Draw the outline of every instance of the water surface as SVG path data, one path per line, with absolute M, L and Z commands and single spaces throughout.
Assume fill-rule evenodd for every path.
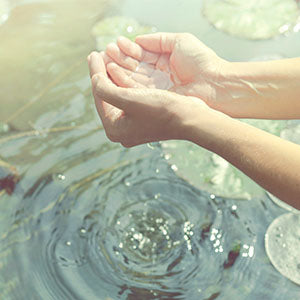
M 232 60 L 245 60 L 264 55 L 294 56 L 300 49 L 300 36 L 281 37 L 271 41 L 252 42 L 236 39 L 216 31 L 201 16 L 201 1 L 195 1 L 146 1 L 46 1 L 11 1 L 12 10 L 8 19 L 0 28 L 0 82 L 1 98 L 0 121 L 6 124 L 0 135 L 0 158 L 16 168 L 19 181 L 10 192 L 1 192 L 0 201 L 0 298 L 5 300 L 44 299 L 228 299 L 299 299 L 300 288 L 278 273 L 267 258 L 264 247 L 264 235 L 269 224 L 285 211 L 274 204 L 267 196 L 246 201 L 223 198 L 199 190 L 177 176 L 159 145 L 152 147 L 145 145 L 131 149 L 125 149 L 108 141 L 94 109 L 86 63 L 86 55 L 95 48 L 95 42 L 90 33 L 92 26 L 104 17 L 120 14 L 131 17 L 164 31 L 191 31 L 225 58 Z M 168 16 L 163 15 L 167 6 Z

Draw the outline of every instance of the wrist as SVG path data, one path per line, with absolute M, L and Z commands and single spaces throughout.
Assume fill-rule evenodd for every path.
M 215 96 L 214 101 L 211 107 L 232 117 L 236 118 L 259 117 L 255 115 L 258 113 L 259 104 L 265 95 L 269 92 L 270 88 L 269 82 L 263 80 L 264 76 L 264 72 L 263 68 L 257 68 L 258 64 L 254 63 L 224 62 L 220 71 L 217 82 L 213 83 L 215 92 Z
M 179 114 L 180 126 L 177 128 L 180 128 L 180 134 L 179 139 L 187 140 L 209 150 L 217 153 L 221 145 L 226 142 L 226 138 L 228 134 L 226 132 L 226 126 L 232 126 L 231 122 L 235 120 L 224 114 L 211 108 L 205 104 L 202 100 L 195 98 L 195 103 L 185 106 L 185 108 L 181 109 Z

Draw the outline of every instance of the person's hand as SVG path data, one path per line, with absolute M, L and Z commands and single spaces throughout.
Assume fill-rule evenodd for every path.
M 108 44 L 106 51 L 102 55 L 109 75 L 113 82 L 120 87 L 155 88 L 155 78 L 151 77 L 153 70 L 157 69 L 169 73 L 174 86 L 170 90 L 182 95 L 199 97 L 213 108 L 216 101 L 216 90 L 219 76 L 228 63 L 219 57 L 209 48 L 192 35 L 187 33 L 157 33 L 137 37 L 135 43 L 126 38 L 122 37 L 118 38 L 117 44 Z
M 198 119 L 209 109 L 205 103 L 198 98 L 184 96 L 171 92 L 157 89 L 143 88 L 125 88 L 117 86 L 108 78 L 104 62 L 100 53 L 94 52 L 89 55 L 88 59 L 93 93 L 98 113 L 101 119 L 108 138 L 112 141 L 121 143 L 124 147 L 130 147 L 145 143 L 170 139 L 188 139 L 190 133 L 187 129 L 189 125 L 193 120 Z

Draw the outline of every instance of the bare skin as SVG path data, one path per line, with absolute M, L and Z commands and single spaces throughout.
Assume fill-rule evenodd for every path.
M 108 136 L 112 141 L 120 143 L 126 147 L 130 147 L 148 142 L 172 139 L 182 139 L 190 141 L 218 154 L 234 165 L 267 190 L 294 207 L 300 210 L 300 146 L 286 141 L 229 117 L 293 118 L 300 117 L 300 85 L 295 83 L 300 80 L 300 59 L 263 63 L 229 63 L 220 58 L 212 51 L 190 34 L 168 34 L 162 33 L 138 37 L 135 44 L 123 38 L 118 40 L 118 45 L 109 45 L 105 53 L 92 53 L 88 58 L 93 90 L 96 106 Z M 151 78 L 140 69 L 138 76 L 132 76 L 139 62 L 146 62 L 170 74 L 174 85 L 170 91 L 153 89 Z M 289 97 L 283 97 L 285 92 Z

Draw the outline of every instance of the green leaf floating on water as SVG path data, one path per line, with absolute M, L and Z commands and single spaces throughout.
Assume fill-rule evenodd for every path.
M 281 274 L 295 283 L 300 285 L 300 258 L 299 254 L 300 244 L 300 212 L 296 213 L 290 213 L 284 214 L 276 218 L 270 225 L 267 230 L 265 237 L 265 246 L 266 252 L 272 264 Z
M 253 197 L 259 197 L 265 194 L 265 190 L 244 174 L 219 156 L 198 146 L 188 142 L 182 141 L 167 141 L 162 143 L 162 147 L 166 158 L 177 175 L 181 177 L 199 189 L 207 191 L 214 195 L 232 198 L 249 200 Z M 286 121 L 260 120 L 244 120 L 242 121 L 276 135 L 280 135 L 280 133 L 286 126 Z
M 115 42 L 118 36 L 124 36 L 132 40 L 134 40 L 137 35 L 152 33 L 156 31 L 155 27 L 141 25 L 134 19 L 126 17 L 120 16 L 116 16 L 112 17 L 106 18 L 95 24 L 92 30 L 92 35 L 96 38 L 97 44 L 97 50 L 104 50 L 107 44 L 112 43 L 110 42 Z
M 238 37 L 252 39 L 268 39 L 280 34 L 291 31 L 299 19 L 299 9 L 295 0 L 252 0 L 248 1 L 242 0 L 205 0 L 203 8 L 203 15 L 218 29 Z

